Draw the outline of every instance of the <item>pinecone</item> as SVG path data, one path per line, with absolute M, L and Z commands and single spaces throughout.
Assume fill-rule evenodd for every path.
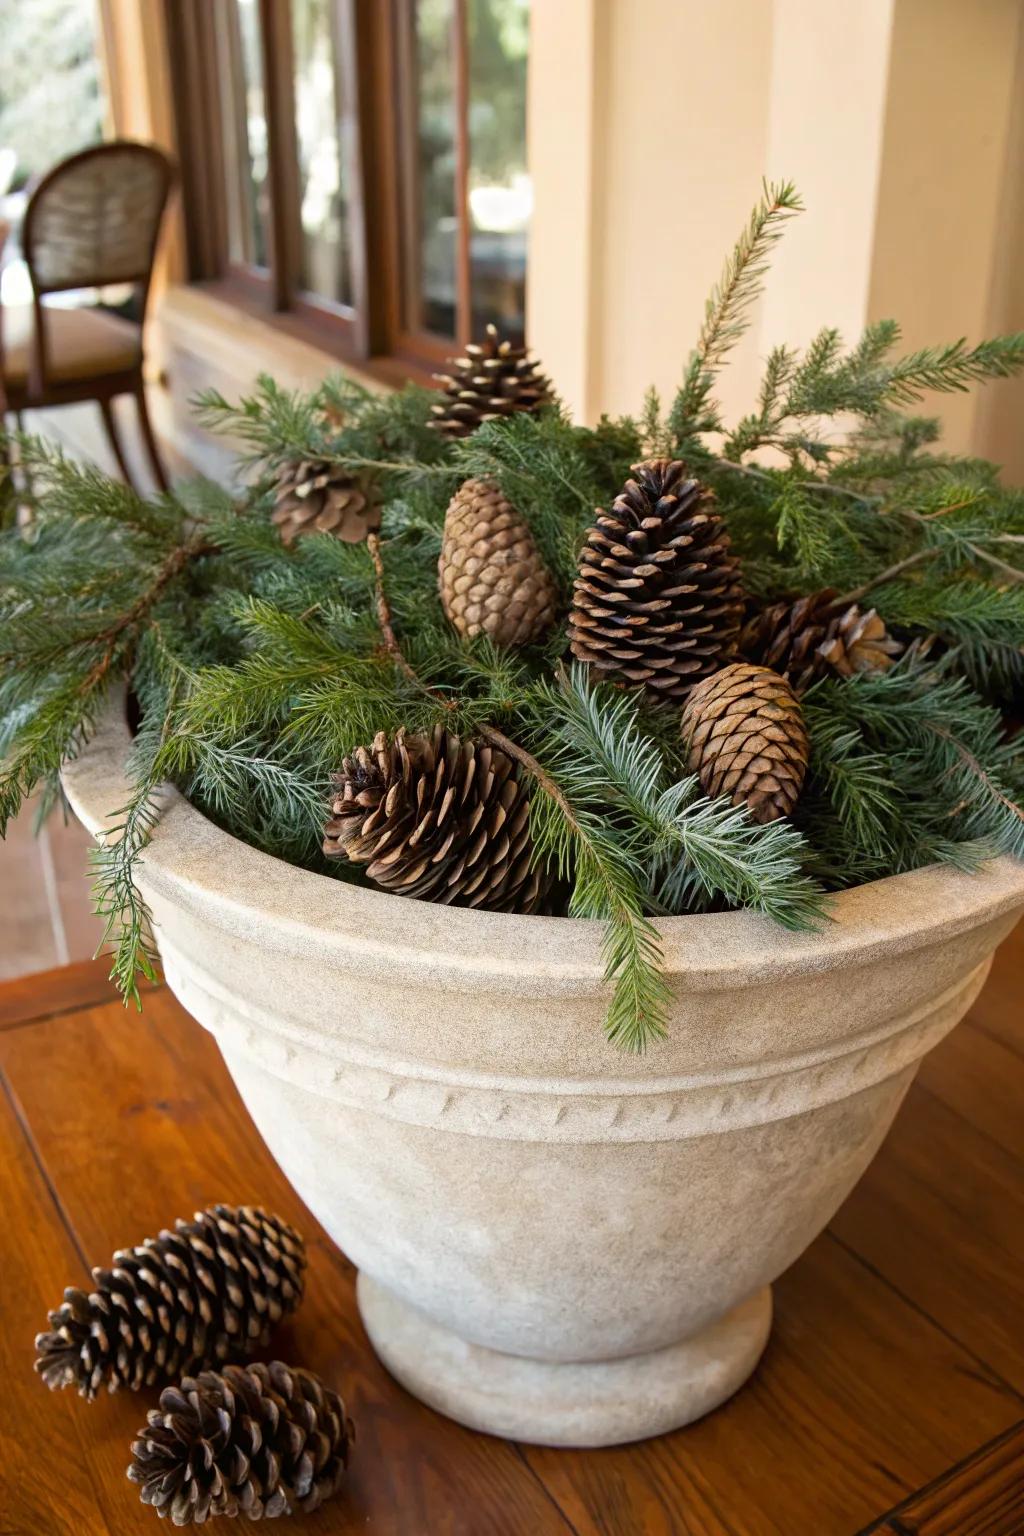
M 391 739 L 379 732 L 370 748 L 361 748 L 344 760 L 342 771 L 334 777 L 335 788 L 323 846 L 324 854 L 366 865 L 367 878 L 384 890 L 441 903 L 503 911 L 533 912 L 545 893 L 546 883 L 530 866 L 529 801 L 513 758 L 489 744 L 462 740 L 437 726 L 430 737 L 399 732 Z
M 312 1373 L 275 1362 L 244 1367 L 227 1365 L 222 1372 L 208 1371 L 163 1390 L 158 1409 L 151 1410 L 132 1444 L 128 1479 L 141 1486 L 140 1498 L 177 1526 L 200 1524 L 218 1516 L 242 1516 L 254 1520 L 314 1511 L 341 1486 L 354 1431 L 341 1398 Z
M 688 476 L 680 461 L 655 459 L 633 466 L 633 473 L 607 513 L 600 510 L 581 555 L 569 623 L 572 654 L 603 672 L 642 685 L 663 698 L 682 700 L 700 679 L 719 668 L 734 652 L 743 609 L 739 567 L 710 491 Z
M 447 510 L 438 572 L 441 600 L 446 616 L 460 634 L 472 637 L 485 633 L 498 645 L 511 647 L 527 644 L 548 628 L 554 619 L 557 594 L 555 584 L 540 555 L 529 527 L 493 482 L 470 478 L 457 490 Z
M 740 633 L 739 650 L 744 657 L 783 674 L 797 693 L 803 692 L 831 669 L 845 678 L 860 672 L 881 672 L 889 669 L 902 650 L 901 644 L 889 635 L 884 622 L 874 609 L 863 612 L 855 602 L 843 608 L 836 606 L 837 591 L 825 589 L 791 602 L 779 602 L 750 617 Z
M 535 412 L 553 399 L 551 381 L 539 372 L 539 363 L 529 358 L 526 347 L 515 347 L 507 340 L 501 340 L 495 325 L 487 325 L 484 343 L 466 345 L 464 357 L 449 359 L 450 373 L 434 375 L 447 398 L 431 407 L 433 428 L 448 437 L 457 438 L 468 436 L 483 422 L 508 416 L 518 411 Z
M 286 464 L 278 474 L 272 522 L 279 528 L 282 542 L 289 546 L 301 535 L 327 531 L 346 543 L 359 543 L 380 526 L 380 494 L 372 482 L 328 461 L 302 460 Z
M 264 1347 L 278 1321 L 296 1308 L 302 1296 L 305 1249 L 302 1237 L 282 1220 L 257 1208 L 216 1205 L 196 1214 L 193 1222 L 176 1221 L 174 1233 L 165 1230 L 140 1246 L 115 1253 L 110 1270 L 94 1269 L 95 1290 L 89 1294 L 73 1287 L 65 1290 L 63 1304 L 49 1315 L 52 1331 L 37 1335 L 35 1367 L 51 1390 L 73 1384 L 90 1401 L 101 1387 L 138 1389 L 203 1365 L 246 1356 Z
M 735 662 L 707 678 L 691 691 L 682 713 L 681 728 L 691 770 L 697 773 L 705 791 L 711 798 L 727 794 L 735 805 L 747 805 L 757 822 L 767 822 L 790 814 L 799 796 L 807 767 L 809 743 L 799 703 L 786 680 L 768 668 Z

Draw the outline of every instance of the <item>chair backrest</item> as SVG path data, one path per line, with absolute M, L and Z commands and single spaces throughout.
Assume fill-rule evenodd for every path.
M 22 246 L 36 298 L 49 293 L 121 283 L 140 283 L 148 288 L 160 224 L 174 175 L 170 160 L 154 146 L 128 141 L 113 141 L 81 152 L 60 163 L 44 176 L 30 196 L 23 223 Z

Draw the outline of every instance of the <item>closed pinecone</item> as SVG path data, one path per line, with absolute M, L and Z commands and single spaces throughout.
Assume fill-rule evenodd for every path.
M 790 814 L 800 794 L 808 762 L 808 738 L 799 703 L 786 680 L 768 668 L 736 662 L 711 675 L 692 690 L 682 711 L 681 728 L 691 771 L 696 772 L 706 793 L 712 797 L 727 795 L 735 805 L 746 805 L 758 822 L 767 822 Z
M 35 1367 L 51 1390 L 73 1384 L 90 1401 L 101 1387 L 137 1389 L 202 1366 L 249 1354 L 264 1347 L 278 1321 L 296 1308 L 302 1296 L 305 1249 L 302 1237 L 282 1220 L 257 1208 L 216 1205 L 196 1214 L 193 1222 L 176 1221 L 174 1233 L 165 1230 L 142 1245 L 115 1253 L 110 1270 L 93 1270 L 94 1292 L 67 1288 L 62 1305 L 49 1314 L 51 1330 L 37 1335 Z
M 447 617 L 460 634 L 472 637 L 486 633 L 496 644 L 509 647 L 527 644 L 546 630 L 554 620 L 557 595 L 555 584 L 540 555 L 529 527 L 492 481 L 469 479 L 457 490 L 447 510 L 438 572 L 441 601 Z
M 272 520 L 279 529 L 282 541 L 288 546 L 302 535 L 320 532 L 331 533 L 344 542 L 355 543 L 363 541 L 368 533 L 379 528 L 381 519 L 379 491 L 372 483 L 328 461 L 302 460 L 285 464 L 278 475 Z
M 446 398 L 431 407 L 433 428 L 449 438 L 467 437 L 483 422 L 506 417 L 518 411 L 534 413 L 553 398 L 550 380 L 540 373 L 538 363 L 530 358 L 525 347 L 517 347 L 507 340 L 501 340 L 495 325 L 488 325 L 483 343 L 466 345 L 464 357 L 449 359 L 450 373 L 435 375 Z
M 141 1486 L 140 1498 L 177 1526 L 202 1523 L 218 1516 L 242 1516 L 254 1520 L 314 1511 L 341 1486 L 354 1432 L 341 1397 L 310 1372 L 275 1362 L 225 1367 L 222 1372 L 208 1371 L 163 1390 L 158 1409 L 151 1410 L 132 1445 L 128 1479 Z
M 531 866 L 532 846 L 529 830 L 529 800 L 512 757 L 489 744 L 462 740 L 437 726 L 429 737 L 398 731 L 392 739 L 379 732 L 372 745 L 346 757 L 335 784 L 323 846 L 325 854 L 365 865 L 368 879 L 384 890 L 440 903 L 522 913 L 534 911 L 545 892 L 546 881 Z
M 831 670 L 846 678 L 860 672 L 881 672 L 889 669 L 902 650 L 900 643 L 890 636 L 881 617 L 872 609 L 863 612 L 855 602 L 837 607 L 835 589 L 825 589 L 791 602 L 779 602 L 750 617 L 740 634 L 739 649 L 744 657 L 781 673 L 799 694 Z
M 610 512 L 599 511 L 581 555 L 569 623 L 572 654 L 613 677 L 641 685 L 663 698 L 682 700 L 699 680 L 718 668 L 734 654 L 743 609 L 739 567 L 710 491 L 689 477 L 680 461 L 656 459 L 633 465 L 633 475 L 616 498 Z

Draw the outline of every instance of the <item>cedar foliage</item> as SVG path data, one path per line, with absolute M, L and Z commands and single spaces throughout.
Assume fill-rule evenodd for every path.
M 32 521 L 0 534 L 0 825 L 41 785 L 45 804 L 58 800 L 60 762 L 80 749 L 112 688 L 127 679 L 142 711 L 130 764 L 136 791 L 123 810 L 121 837 L 96 854 L 95 889 L 114 954 L 113 973 L 127 998 L 156 961 L 134 870 L 159 813 L 159 785 L 168 780 L 227 831 L 279 857 L 357 883 L 360 871 L 321 856 L 327 785 L 345 755 L 381 731 L 500 730 L 536 757 L 530 819 L 538 858 L 550 863 L 569 914 L 606 923 L 610 1038 L 639 1050 L 664 1031 L 668 999 L 655 917 L 745 905 L 793 928 L 827 921 L 827 891 L 943 859 L 968 868 L 997 850 L 1024 856 L 1024 754 L 1005 736 L 1001 711 L 1020 702 L 1024 673 L 1024 493 L 1000 485 L 996 466 L 943 452 L 936 421 L 913 412 L 926 391 L 961 390 L 1024 366 L 1024 334 L 900 353 L 896 324 L 874 323 L 851 348 L 827 328 L 802 353 L 780 346 L 768 357 L 756 408 L 730 428 L 714 399 L 715 381 L 747 324 L 772 247 L 800 201 L 786 184 L 767 187 L 710 297 L 699 340 L 668 409 L 650 392 L 639 416 L 579 428 L 559 406 L 486 424 L 464 440 L 445 441 L 429 429 L 431 393 L 415 388 L 380 397 L 343 378 L 298 395 L 265 378 L 236 406 L 210 390 L 197 403 L 202 420 L 242 443 L 244 475 L 234 493 L 198 480 L 149 501 L 31 437 L 18 443 Z M 586 667 L 566 665 L 565 609 L 592 509 L 610 504 L 636 460 L 651 452 L 679 457 L 715 490 L 752 598 L 762 604 L 830 587 L 874 606 L 909 649 L 886 675 L 822 680 L 803 699 L 812 753 L 806 785 L 792 820 L 757 826 L 746 811 L 705 798 L 683 762 L 677 710 L 594 681 Z M 526 520 L 559 591 L 562 622 L 532 647 L 510 652 L 456 635 L 441 611 L 435 572 L 450 495 L 468 477 L 493 480 Z M 280 466 L 305 456 L 374 475 L 383 500 L 380 565 L 403 665 L 382 645 L 377 606 L 381 580 L 368 547 L 314 534 L 285 549 L 269 520 Z

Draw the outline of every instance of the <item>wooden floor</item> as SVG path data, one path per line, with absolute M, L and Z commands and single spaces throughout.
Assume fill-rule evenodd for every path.
M 308 1292 L 299 1314 L 275 1341 L 273 1355 L 317 1370 L 347 1398 L 358 1432 L 350 1480 L 339 1498 L 303 1525 L 312 1532 L 404 1536 L 723 1536 L 1022 1536 L 1024 1520 L 1024 937 L 1021 931 L 1001 952 L 989 984 L 969 1018 L 927 1061 L 878 1160 L 826 1233 L 776 1286 L 777 1318 L 772 1340 L 754 1380 L 731 1402 L 695 1426 L 648 1443 L 596 1452 L 549 1451 L 472 1434 L 418 1404 L 389 1378 L 368 1347 L 355 1306 L 352 1268 L 300 1204 L 252 1127 L 212 1042 L 163 989 L 147 995 L 141 1018 L 110 1000 L 101 966 L 80 965 L 0 986 L 0 1308 L 0 1531 L 5 1536 L 114 1536 L 159 1528 L 124 1477 L 130 1441 L 154 1395 L 123 1394 L 88 1405 L 70 1393 L 49 1395 L 30 1370 L 31 1340 L 67 1284 L 83 1284 L 89 1266 L 213 1200 L 262 1202 L 303 1228 L 312 1247 Z

